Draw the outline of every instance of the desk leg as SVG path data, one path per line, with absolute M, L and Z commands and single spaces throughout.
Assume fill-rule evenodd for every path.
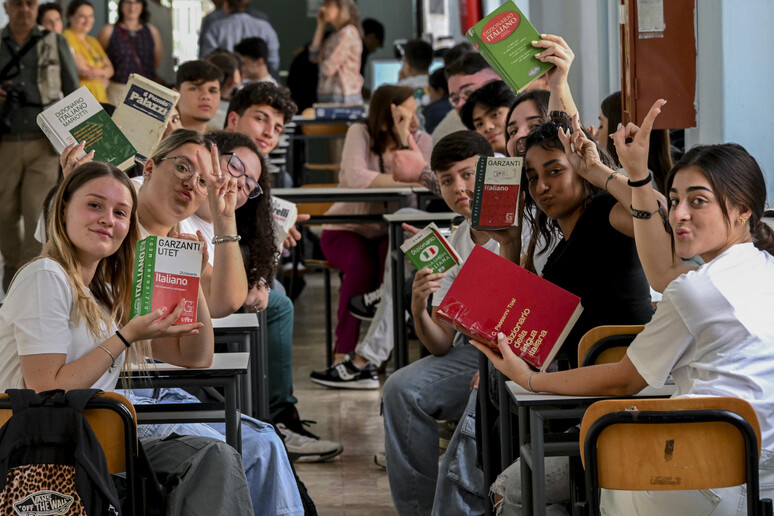
M 532 456 L 527 451 L 527 446 L 530 442 L 529 409 L 523 406 L 518 406 L 518 413 L 519 436 L 520 452 L 520 463 L 521 483 L 522 505 L 522 514 L 529 515 L 533 514 L 532 484 Z
M 400 285 L 403 277 L 403 268 L 402 253 L 399 248 L 399 241 L 401 228 L 399 224 L 389 223 L 389 254 L 391 262 L 391 282 L 393 309 L 393 323 L 394 333 L 393 340 L 396 370 L 406 365 L 408 362 L 406 346 L 405 325 L 405 319 L 403 316 L 403 302 Z
M 530 439 L 532 451 L 532 466 L 533 480 L 532 484 L 533 506 L 533 514 L 536 516 L 545 516 L 546 505 L 545 494 L 545 467 L 544 428 L 544 422 L 542 417 L 538 411 L 530 410 Z
M 257 383 L 256 388 L 253 392 L 256 394 L 254 403 L 257 408 L 257 418 L 267 421 L 270 419 L 269 390 L 268 355 L 268 343 L 266 337 L 266 311 L 258 313 L 259 327 L 251 332 L 251 340 L 254 344 L 251 348 L 251 355 L 250 359 L 251 369 L 255 374 L 254 378 Z
M 512 464 L 513 460 L 512 445 L 512 416 L 510 398 L 506 384 L 507 378 L 502 373 L 497 372 L 498 393 L 500 425 L 499 424 L 501 455 L 501 471 L 503 471 Z
M 237 406 L 237 381 L 235 377 L 233 380 L 226 383 L 225 387 L 226 435 L 226 441 L 241 454 L 241 440 L 239 435 L 240 419 L 240 415 Z

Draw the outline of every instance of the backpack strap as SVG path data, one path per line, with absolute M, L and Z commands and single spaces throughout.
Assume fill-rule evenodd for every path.
M 82 413 L 87 404 L 94 396 L 103 392 L 101 389 L 76 389 L 74 390 L 70 390 L 63 394 L 66 401 L 67 406 L 80 413 Z
M 5 394 L 8 394 L 13 413 L 16 414 L 30 407 L 41 406 L 45 398 L 55 391 L 48 391 L 38 394 L 33 389 L 7 389 Z

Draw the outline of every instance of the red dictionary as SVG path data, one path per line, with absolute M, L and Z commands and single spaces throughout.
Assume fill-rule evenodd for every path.
M 552 361 L 583 310 L 578 297 L 542 278 L 482 247 L 476 246 L 463 265 L 436 313 L 438 319 L 475 340 L 486 343 L 497 352 L 497 335 L 500 331 L 507 336 L 512 350 L 535 368 L 544 371 Z
M 482 156 L 477 159 L 475 185 L 471 205 L 471 226 L 475 229 L 485 230 L 490 229 L 502 229 L 519 224 L 517 214 L 522 166 L 522 157 L 490 157 Z

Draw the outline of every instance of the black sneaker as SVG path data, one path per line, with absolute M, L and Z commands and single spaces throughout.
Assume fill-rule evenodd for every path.
M 372 320 L 376 312 L 378 305 L 381 301 L 382 297 L 382 290 L 380 288 L 372 292 L 357 296 L 355 296 L 348 301 L 348 310 L 350 314 L 359 319 L 368 321 Z
M 322 385 L 335 388 L 350 389 L 377 389 L 380 387 L 376 369 L 373 365 L 369 363 L 361 369 L 354 365 L 350 356 L 348 356 L 343 361 L 333 365 L 329 369 L 322 371 L 313 371 L 310 375 L 313 382 Z

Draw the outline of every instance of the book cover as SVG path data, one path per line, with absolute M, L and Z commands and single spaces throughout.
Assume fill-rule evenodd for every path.
M 503 229 L 518 224 L 518 213 L 519 193 L 523 159 L 519 157 L 494 157 L 480 156 L 477 161 L 474 191 L 471 200 L 471 226 L 475 229 L 480 230 Z
M 296 223 L 298 213 L 296 204 L 277 197 L 271 196 L 272 208 L 276 234 L 276 241 L 278 248 L 288 236 L 290 230 Z
M 582 311 L 580 298 L 517 265 L 477 245 L 463 265 L 436 313 L 437 318 L 473 339 L 484 342 L 497 351 L 497 335 L 499 331 L 507 335 L 512 351 L 542 372 L 550 365 Z M 490 278 L 496 278 L 496 288 L 483 288 Z
M 186 301 L 183 311 L 174 324 L 196 323 L 200 274 L 202 258 L 202 243 L 189 240 L 164 237 L 150 236 L 137 242 L 133 280 L 133 293 L 130 318 L 140 315 L 144 315 L 165 306 L 172 310 L 183 297 Z
M 400 246 L 406 257 L 414 266 L 418 270 L 428 267 L 435 273 L 447 271 L 463 261 L 447 240 L 440 232 L 435 223 L 431 223 Z
M 363 104 L 350 104 L 328 103 L 316 103 L 313 105 L 315 118 L 320 119 L 342 119 L 359 120 L 363 118 L 365 109 Z
M 37 118 L 37 123 L 54 147 L 57 152 L 61 154 L 67 146 L 77 142 L 87 141 L 84 152 L 80 157 L 94 149 L 94 161 L 111 164 L 125 171 L 133 165 L 136 151 L 133 145 L 116 125 L 86 87 L 81 87 L 72 93 L 40 113 Z
M 509 0 L 484 18 L 467 31 L 466 37 L 497 72 L 504 81 L 516 92 L 520 92 L 530 83 L 541 76 L 555 65 L 549 63 L 544 63 L 533 57 L 540 51 L 532 46 L 531 42 L 541 39 L 540 35 L 512 0 Z
M 145 162 L 161 139 L 180 94 L 138 74 L 131 74 L 124 90 L 123 99 L 116 108 L 112 118 L 115 123 L 124 133 L 136 150 L 136 159 L 141 162 Z

